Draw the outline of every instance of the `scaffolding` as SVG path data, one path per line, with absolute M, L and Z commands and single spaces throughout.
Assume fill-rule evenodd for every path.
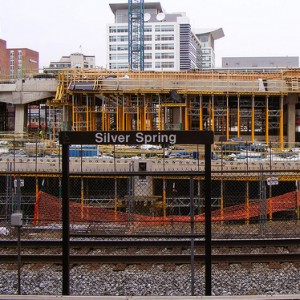
M 227 139 L 231 136 L 248 136 L 250 141 L 254 141 L 259 137 L 268 143 L 270 139 L 275 140 L 283 145 L 287 123 L 287 118 L 284 113 L 288 97 L 297 97 L 300 93 L 300 87 L 295 88 L 295 78 L 300 78 L 300 70 L 291 70 L 261 73 L 204 71 L 200 72 L 136 72 L 68 69 L 63 71 L 58 78 L 58 86 L 56 96 L 51 102 L 52 106 L 62 108 L 62 124 L 54 126 L 59 129 L 65 128 L 76 131 L 107 130 L 213 130 L 216 136 L 225 135 Z M 262 89 L 261 81 L 264 85 Z

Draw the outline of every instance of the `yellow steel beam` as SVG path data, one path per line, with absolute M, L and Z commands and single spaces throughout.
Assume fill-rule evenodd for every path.
M 280 148 L 283 149 L 284 147 L 284 125 L 283 118 L 284 120 L 283 111 L 283 101 L 284 99 L 283 94 L 280 99 L 280 125 L 279 123 L 280 131 Z
M 199 115 L 199 129 L 202 130 L 203 130 L 203 97 L 204 96 L 200 95 L 200 100 Z
M 269 142 L 269 107 L 268 109 L 269 103 L 269 99 L 267 95 L 266 98 L 266 103 L 265 120 L 265 141 L 267 145 Z
M 229 140 L 230 136 L 230 131 L 229 133 L 230 129 L 229 131 L 230 127 L 230 112 L 229 108 L 230 110 L 229 105 L 229 95 L 226 95 L 226 139 Z

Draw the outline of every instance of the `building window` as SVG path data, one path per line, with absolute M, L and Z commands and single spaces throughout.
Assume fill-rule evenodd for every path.
M 156 44 L 155 46 L 155 50 L 174 50 L 174 45 L 173 43 L 171 44 Z
M 171 53 L 156 53 L 155 56 L 156 59 L 174 59 L 174 53 L 170 52 Z
M 145 62 L 144 64 L 144 68 L 147 69 L 153 68 L 152 67 L 152 62 Z
M 109 47 L 109 51 L 128 51 L 128 45 L 126 44 L 122 45 L 122 44 L 118 45 L 110 45 Z
M 152 41 L 152 35 L 144 35 L 144 41 Z
M 144 55 L 144 59 L 152 59 L 152 53 L 145 53 Z
M 159 35 L 155 35 L 155 40 L 158 41 L 165 41 L 174 40 L 174 35 L 172 34 L 163 34 Z
M 126 26 L 115 27 L 117 26 L 113 27 L 110 27 L 109 29 L 109 33 L 127 33 L 128 31 L 128 27 Z
M 152 26 L 146 25 L 148 26 L 144 26 L 144 32 L 152 32 Z
M 109 60 L 127 60 L 128 58 L 128 57 L 127 53 L 123 54 L 110 54 L 109 56 Z
M 128 69 L 128 63 L 110 63 L 109 66 L 110 69 Z
M 152 50 L 152 44 L 145 44 L 144 46 L 144 50 Z
M 127 36 L 123 35 L 119 35 L 121 36 L 109 36 L 109 42 L 127 42 L 128 40 L 128 36 L 126 35 Z
M 155 28 L 155 32 L 173 32 L 174 30 L 174 25 L 156 25 Z
M 155 68 L 174 68 L 174 62 L 155 62 Z

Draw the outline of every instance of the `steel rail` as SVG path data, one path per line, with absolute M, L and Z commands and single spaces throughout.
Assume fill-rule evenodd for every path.
M 164 264 L 168 263 L 185 264 L 190 264 L 191 260 L 191 256 L 188 254 L 157 254 L 153 255 L 145 254 L 137 254 L 105 255 L 107 254 L 99 255 L 78 255 L 70 254 L 70 264 L 81 263 L 95 263 L 116 264 L 120 263 L 125 264 L 136 264 L 149 263 Z M 245 262 L 252 263 L 272 263 L 276 262 L 280 263 L 285 262 L 300 262 L 300 253 L 281 253 L 279 254 L 271 253 L 269 254 L 224 254 L 212 255 L 212 263 L 241 263 Z M 58 254 L 41 255 L 31 254 L 22 254 L 21 259 L 22 263 L 62 263 L 62 255 Z M 17 263 L 17 254 L 2 254 L 0 257 L 0 263 Z M 195 254 L 194 257 L 196 263 L 205 263 L 205 254 Z
M 88 238 L 90 239 L 70 239 L 70 247 L 75 248 L 83 248 L 90 247 L 95 248 L 116 247 L 134 247 L 138 248 L 143 247 L 189 247 L 191 243 L 191 235 L 184 236 L 176 239 L 177 236 L 173 236 L 169 239 L 166 239 L 166 236 L 158 236 L 165 239 L 154 239 L 155 236 L 150 236 L 150 239 L 146 239 L 147 236 L 143 235 L 132 236 L 116 235 L 106 236 L 108 235 L 76 235 L 77 238 Z M 233 248 L 242 247 L 286 247 L 296 245 L 296 246 L 300 245 L 300 238 L 291 238 L 285 239 L 280 239 L 212 239 L 212 247 L 218 248 L 223 247 Z M 21 240 L 21 248 L 57 248 L 62 247 L 62 240 L 55 239 L 57 240 Z M 0 240 L 0 249 L 7 248 L 13 248 L 17 246 L 17 240 Z M 205 241 L 195 235 L 194 242 L 194 246 L 205 246 Z M 97 240 L 91 238 L 98 238 Z

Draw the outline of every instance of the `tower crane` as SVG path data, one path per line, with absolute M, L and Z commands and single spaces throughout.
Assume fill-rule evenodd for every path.
M 130 70 L 137 70 L 144 71 L 144 0 L 128 0 L 128 61 Z

